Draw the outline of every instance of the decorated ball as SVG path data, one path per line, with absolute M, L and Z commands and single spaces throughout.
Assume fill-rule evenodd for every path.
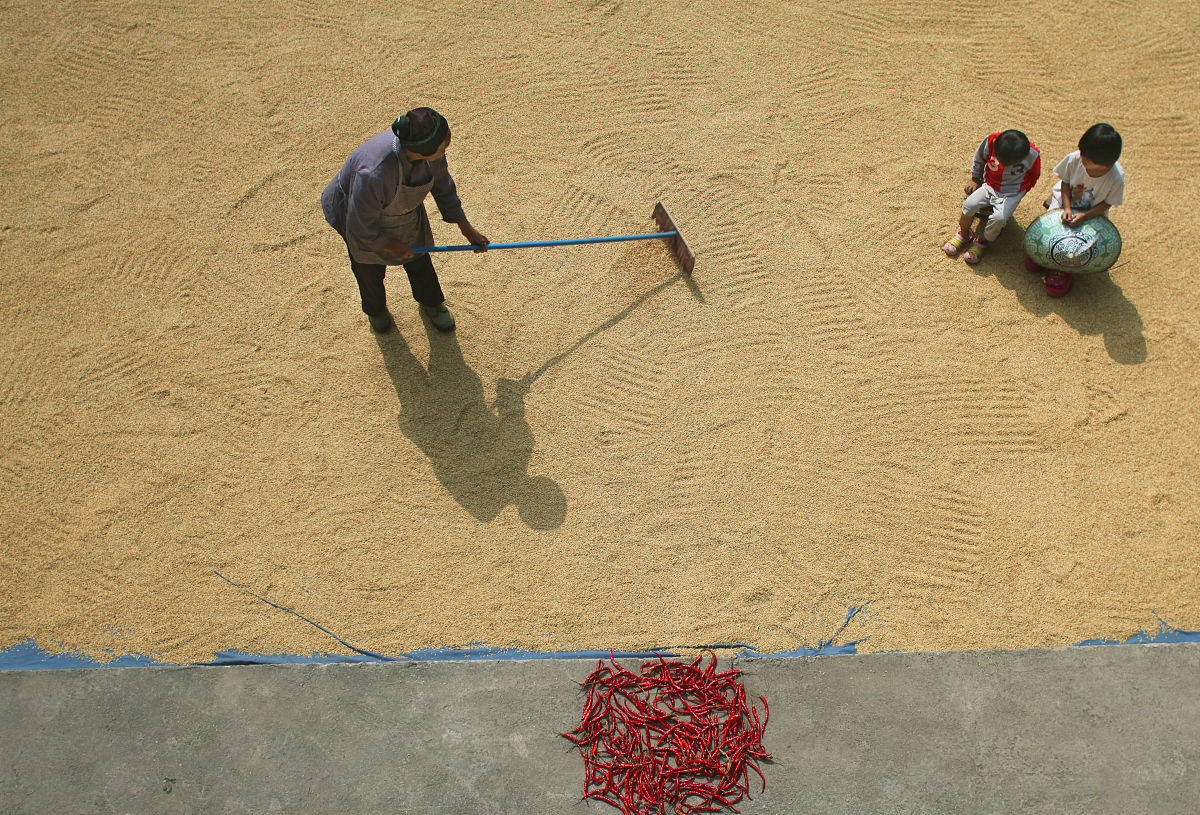
M 1025 251 L 1033 261 L 1046 268 L 1078 274 L 1100 272 L 1109 269 L 1118 259 L 1122 246 L 1120 232 L 1106 217 L 1093 217 L 1075 228 L 1062 222 L 1062 210 L 1051 210 L 1038 218 L 1030 225 L 1025 234 Z

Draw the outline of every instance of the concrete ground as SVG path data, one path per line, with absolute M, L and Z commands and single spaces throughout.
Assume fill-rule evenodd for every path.
M 578 685 L 595 663 L 573 660 L 106 669 L 0 672 L 0 813 L 614 813 L 606 804 L 581 802 L 582 762 L 574 747 L 558 734 L 579 722 L 582 694 Z M 1200 644 L 1107 646 L 996 652 L 907 653 L 738 661 L 749 695 L 765 695 L 772 709 L 764 743 L 775 759 L 764 767 L 768 790 L 740 807 L 746 813 L 1195 813 L 1200 799 Z

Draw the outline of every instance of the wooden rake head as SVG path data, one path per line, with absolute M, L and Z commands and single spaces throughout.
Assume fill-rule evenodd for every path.
M 676 224 L 662 203 L 658 202 L 654 208 L 652 216 L 661 231 L 675 233 L 666 239 L 674 255 L 684 274 L 690 276 L 694 268 L 695 262 L 695 255 L 679 230 Z

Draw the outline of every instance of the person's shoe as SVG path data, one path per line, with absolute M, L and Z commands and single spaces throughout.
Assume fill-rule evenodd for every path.
M 1043 274 L 1049 271 L 1048 269 L 1038 264 L 1027 255 L 1024 259 L 1024 265 L 1027 270 L 1032 273 Z
M 385 333 L 393 326 L 393 321 L 390 313 L 385 312 L 381 314 L 368 314 L 369 323 L 373 331 L 380 333 Z
M 453 315 L 443 302 L 435 306 L 421 305 L 421 309 L 429 319 L 436 329 L 442 332 L 452 332 L 455 328 L 455 321 Z
M 953 237 L 944 244 L 943 250 L 948 257 L 954 258 L 965 248 L 971 243 L 975 236 L 973 232 L 969 230 L 964 233 L 960 228 Z
M 1046 289 L 1048 295 L 1054 297 L 1061 297 L 1068 293 L 1071 287 L 1073 279 L 1073 274 L 1068 272 L 1054 271 L 1050 271 L 1044 277 L 1044 281 Z
M 990 242 L 977 236 L 971 243 L 970 246 L 962 256 L 963 260 L 968 264 L 974 266 L 980 262 L 985 251 Z

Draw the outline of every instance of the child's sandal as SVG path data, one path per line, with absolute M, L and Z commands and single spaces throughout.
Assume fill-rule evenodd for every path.
M 956 232 L 955 236 L 944 244 L 943 249 L 946 255 L 950 257 L 954 257 L 974 238 L 973 233 L 968 231 L 965 235 L 961 229 Z
M 969 264 L 973 265 L 977 264 L 981 261 L 983 253 L 988 245 L 988 241 L 981 239 L 974 239 L 970 247 L 963 256 L 964 261 Z

